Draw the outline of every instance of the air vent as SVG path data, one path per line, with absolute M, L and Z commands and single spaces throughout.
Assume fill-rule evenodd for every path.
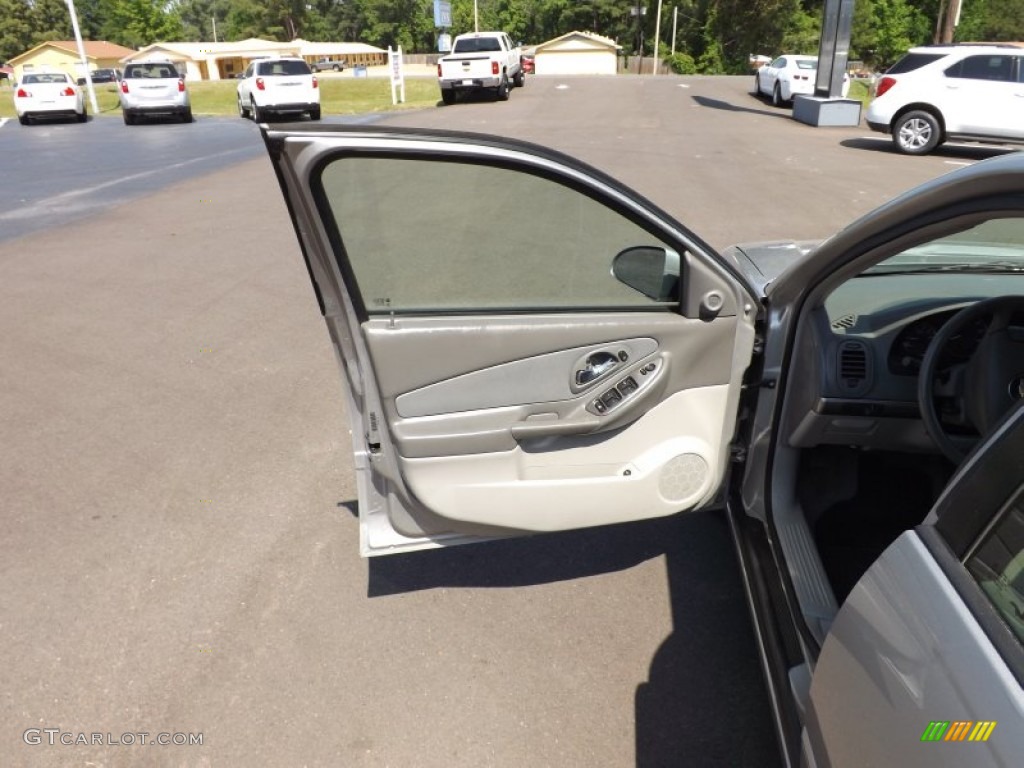
M 870 384 L 871 370 L 867 347 L 862 341 L 847 341 L 840 345 L 839 352 L 838 377 L 841 387 L 848 392 L 853 392 L 864 389 Z
M 858 320 L 858 316 L 855 314 L 848 314 L 838 319 L 831 323 L 831 328 L 836 331 L 844 331 L 854 326 Z

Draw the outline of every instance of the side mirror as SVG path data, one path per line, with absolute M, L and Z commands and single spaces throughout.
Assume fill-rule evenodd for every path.
M 636 246 L 624 250 L 617 254 L 613 260 L 611 270 L 613 276 L 622 283 L 656 301 L 663 302 L 675 301 L 679 299 L 680 257 L 678 253 L 666 248 L 654 246 Z

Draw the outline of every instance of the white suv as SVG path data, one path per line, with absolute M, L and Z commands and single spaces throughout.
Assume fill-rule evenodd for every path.
M 261 122 L 271 114 L 308 113 L 311 120 L 319 120 L 321 115 L 320 92 L 317 79 L 303 59 L 295 57 L 281 57 L 255 60 L 245 70 L 237 87 L 237 104 L 239 115 L 244 118 L 251 116 L 254 121 Z
M 913 48 L 885 73 L 876 86 L 876 94 L 867 111 L 866 120 L 871 129 L 891 134 L 898 151 L 908 154 L 926 154 L 945 141 L 1024 142 L 1024 49 L 1013 46 L 991 45 L 946 45 Z
M 119 99 L 125 125 L 133 125 L 139 117 L 155 115 L 160 116 L 177 116 L 182 122 L 191 123 L 193 119 L 189 96 L 185 81 L 172 61 L 148 61 L 127 64 L 119 85 Z

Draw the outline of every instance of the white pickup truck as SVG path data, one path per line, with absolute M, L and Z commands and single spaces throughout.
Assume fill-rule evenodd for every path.
M 443 102 L 447 105 L 454 104 L 458 93 L 488 89 L 493 91 L 497 99 L 507 101 L 511 85 L 522 87 L 525 83 L 519 46 L 514 45 L 506 33 L 493 31 L 462 34 L 453 40 L 452 53 L 438 60 L 438 77 Z

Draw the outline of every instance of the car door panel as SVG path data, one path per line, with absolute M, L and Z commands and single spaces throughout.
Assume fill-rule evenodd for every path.
M 1024 714 L 1024 692 L 1009 668 L 915 530 L 904 533 L 870 569 L 843 605 L 824 645 L 813 676 L 809 714 L 804 739 L 805 750 L 819 757 L 819 764 L 970 766 L 1017 766 L 1024 746 L 1024 733 L 1018 727 Z M 926 735 L 931 723 L 946 723 L 939 737 L 948 743 L 930 743 Z M 969 738 L 982 723 L 996 723 L 986 742 Z M 871 723 L 886 725 L 871 728 L 870 737 L 856 723 L 871 712 Z
M 364 554 L 378 554 L 527 532 L 561 530 L 665 515 L 706 504 L 715 497 L 726 469 L 743 373 L 750 361 L 757 305 L 740 279 L 705 246 L 654 209 L 597 173 L 522 144 L 500 148 L 490 137 L 421 137 L 395 132 L 305 130 L 300 133 L 267 130 L 267 141 L 281 180 L 348 387 Z M 644 296 L 610 275 L 614 259 L 632 247 L 678 256 L 679 286 L 671 302 Z M 525 198 L 531 215 L 526 227 L 503 218 L 503 205 Z M 390 216 L 381 215 L 388 198 L 396 204 Z

